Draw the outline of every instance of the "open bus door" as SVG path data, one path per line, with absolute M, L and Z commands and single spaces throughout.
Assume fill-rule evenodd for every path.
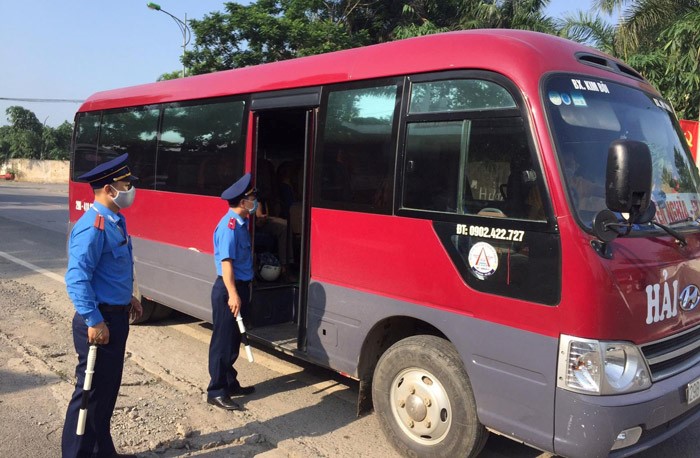
M 314 101 L 318 101 L 318 91 L 312 95 L 262 97 L 253 99 L 254 131 L 253 171 L 261 208 L 266 217 L 256 217 L 253 241 L 256 276 L 248 319 L 250 326 L 249 335 L 253 339 L 287 353 L 302 357 L 306 347 L 306 305 L 310 270 L 308 250 L 310 203 L 310 160 L 315 117 Z

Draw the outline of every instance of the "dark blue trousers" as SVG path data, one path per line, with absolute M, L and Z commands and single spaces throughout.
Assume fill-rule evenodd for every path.
M 62 458 L 108 457 L 116 453 L 110 431 L 110 423 L 121 383 L 124 363 L 125 348 L 129 330 L 128 313 L 102 313 L 109 328 L 110 336 L 109 344 L 98 346 L 97 355 L 89 400 L 84 436 L 75 435 L 83 391 L 89 346 L 87 342 L 87 326 L 81 316 L 76 313 L 72 322 L 74 344 L 78 357 L 78 364 L 76 368 L 76 387 L 68 406 L 62 437 Z
M 209 372 L 211 379 L 207 389 L 209 398 L 224 396 L 240 387 L 237 377 L 237 372 L 233 366 L 239 355 L 241 341 L 241 337 L 236 320 L 228 305 L 229 296 L 222 278 L 218 277 L 213 286 L 211 295 L 213 328 L 209 351 Z M 241 311 L 242 317 L 247 310 L 250 298 L 250 287 L 249 283 L 236 282 L 236 289 L 241 300 Z

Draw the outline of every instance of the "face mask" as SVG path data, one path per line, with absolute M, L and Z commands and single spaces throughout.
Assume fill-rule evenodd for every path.
M 258 207 L 258 202 L 256 198 L 255 200 L 251 201 L 253 202 L 253 206 L 249 211 L 250 214 L 255 214 Z
M 121 209 L 129 208 L 133 203 L 135 195 L 136 188 L 132 186 L 128 191 L 119 191 L 114 188 L 111 185 L 112 189 L 118 194 L 114 197 L 112 197 L 113 202 Z

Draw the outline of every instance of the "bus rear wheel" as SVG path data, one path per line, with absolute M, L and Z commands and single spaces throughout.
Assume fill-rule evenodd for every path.
M 375 370 L 372 387 L 373 404 L 385 434 L 402 455 L 416 457 L 476 457 L 485 444 L 488 433 L 477 417 L 476 406 L 470 382 L 457 351 L 450 342 L 435 336 L 422 335 L 405 338 L 391 346 L 381 357 Z
M 140 300 L 142 306 L 143 312 L 141 316 L 137 319 L 130 318 L 129 322 L 131 325 L 142 324 L 149 320 L 153 312 L 154 306 L 154 302 L 142 296 Z

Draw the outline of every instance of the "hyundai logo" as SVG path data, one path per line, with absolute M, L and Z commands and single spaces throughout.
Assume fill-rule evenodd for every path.
M 696 308 L 700 300 L 700 291 L 696 285 L 690 285 L 685 288 L 681 292 L 679 297 L 680 301 L 680 307 L 685 311 L 690 311 Z

